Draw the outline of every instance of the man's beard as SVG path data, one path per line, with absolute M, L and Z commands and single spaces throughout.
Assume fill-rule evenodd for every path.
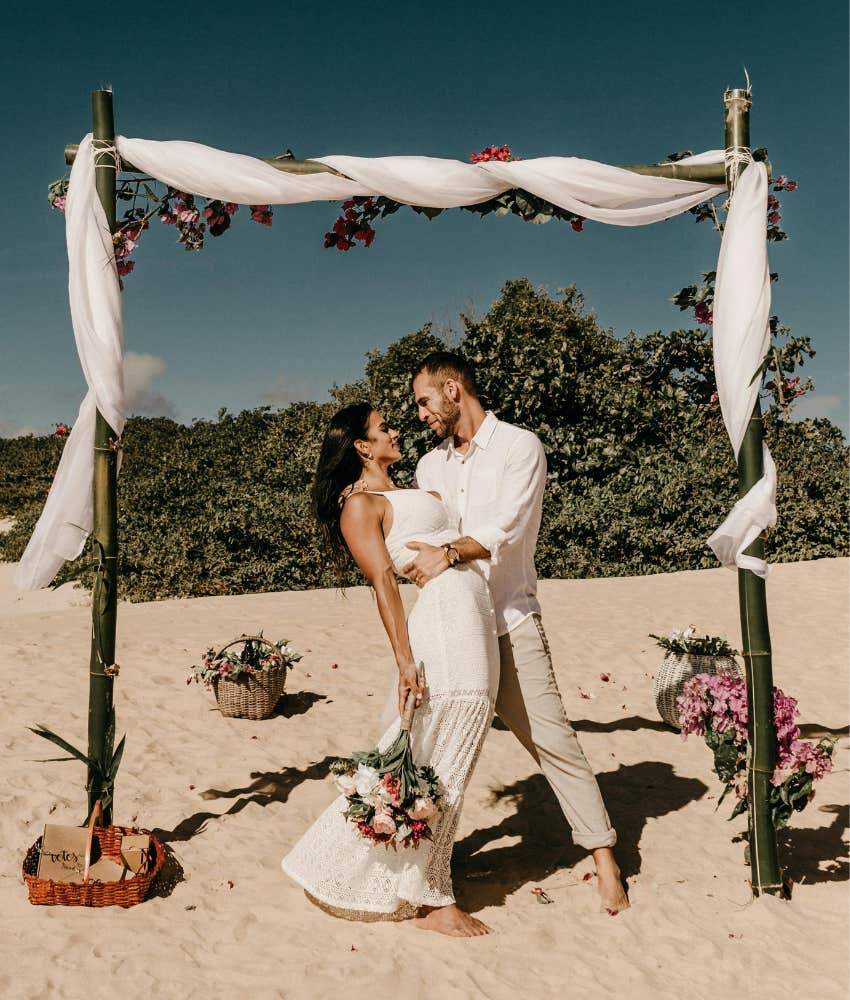
M 461 411 L 459 406 L 455 403 L 447 399 L 443 399 L 437 414 L 439 422 L 433 431 L 442 439 L 453 436 L 460 419 Z

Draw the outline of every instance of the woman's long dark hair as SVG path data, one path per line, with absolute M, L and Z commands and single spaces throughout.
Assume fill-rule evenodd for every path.
M 332 560 L 338 576 L 342 578 L 348 563 L 348 552 L 340 528 L 341 508 L 339 504 L 339 497 L 344 488 L 361 478 L 362 462 L 354 446 L 354 441 L 367 438 L 369 418 L 374 409 L 370 403 L 358 402 L 347 406 L 337 412 L 331 420 L 322 444 L 312 489 L 313 513 L 317 520 L 322 541 Z

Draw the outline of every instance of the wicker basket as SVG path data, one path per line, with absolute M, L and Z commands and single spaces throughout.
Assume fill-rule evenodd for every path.
M 744 676 L 741 668 L 735 659 L 729 656 L 700 655 L 688 653 L 682 654 L 668 652 L 655 674 L 654 687 L 654 695 L 657 708 L 662 719 L 674 728 L 679 728 L 679 712 L 676 701 L 686 681 L 697 674 L 724 674 L 737 677 Z
M 213 681 L 213 688 L 221 714 L 228 717 L 261 720 L 271 715 L 284 690 L 286 678 L 286 666 L 279 668 L 260 672 L 233 680 L 220 678 Z M 237 643 L 249 641 L 258 642 L 274 650 L 285 660 L 282 648 L 261 636 L 242 635 L 224 646 L 217 655 L 216 660 L 231 646 Z
M 70 883 L 39 878 L 37 874 L 42 838 L 38 839 L 29 849 L 23 862 L 22 875 L 28 887 L 30 904 L 39 905 L 56 905 L 100 907 L 114 905 L 127 908 L 143 901 L 163 866 L 165 855 L 162 843 L 147 830 L 130 827 L 95 825 L 95 818 L 100 810 L 100 802 L 93 811 L 89 829 L 89 845 L 96 842 L 103 856 L 120 863 L 122 836 L 130 834 L 147 834 L 150 839 L 150 854 L 147 869 L 120 882 L 94 882 L 87 879 L 82 883 Z

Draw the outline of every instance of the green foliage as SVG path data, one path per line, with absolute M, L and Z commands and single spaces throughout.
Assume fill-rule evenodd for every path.
M 47 759 L 43 762 L 58 762 L 77 760 L 85 764 L 100 787 L 100 799 L 104 813 L 108 813 L 113 801 L 115 780 L 124 752 L 126 736 L 122 738 L 114 753 L 109 746 L 105 748 L 106 757 L 102 760 L 91 757 L 43 725 L 39 723 L 36 728 L 30 727 L 31 732 L 57 745 L 70 756 Z M 114 712 L 111 726 L 114 728 Z
M 466 318 L 458 347 L 476 364 L 483 401 L 504 419 L 537 432 L 546 450 L 550 469 L 537 560 L 541 577 L 569 577 L 637 575 L 718 565 L 705 540 L 737 499 L 736 469 L 717 406 L 709 334 L 698 329 L 620 338 L 600 328 L 573 287 L 553 298 L 524 280 L 509 281 L 483 319 Z M 296 403 L 279 412 L 264 408 L 184 426 L 163 418 L 130 418 L 124 433 L 125 459 L 119 481 L 120 595 L 137 600 L 334 586 L 334 576 L 318 544 L 309 509 L 309 490 L 325 424 L 336 407 L 360 398 L 370 400 L 402 434 L 403 460 L 394 471 L 400 485 L 409 484 L 418 457 L 436 442 L 427 427 L 419 422 L 410 389 L 410 372 L 427 352 L 447 346 L 428 326 L 368 355 L 362 381 L 331 389 L 332 403 Z M 785 561 L 847 555 L 848 451 L 839 429 L 825 419 L 789 422 L 781 406 L 765 414 L 765 433 L 779 471 L 779 523 L 768 539 L 769 559 Z M 19 559 L 42 505 L 64 442 L 60 438 L 0 439 L 0 514 L 18 518 L 14 530 L 0 539 L 0 559 Z M 59 580 L 79 577 L 88 555 L 63 570 Z M 353 566 L 347 584 L 363 582 Z

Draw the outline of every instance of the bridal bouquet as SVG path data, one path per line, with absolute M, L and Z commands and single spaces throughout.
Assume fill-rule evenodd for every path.
M 441 810 L 445 792 L 433 768 L 427 765 L 417 766 L 413 759 L 410 746 L 410 729 L 415 708 L 414 695 L 409 694 L 399 735 L 387 749 L 356 752 L 349 758 L 337 760 L 330 766 L 338 788 L 347 801 L 345 815 L 365 838 L 395 849 L 399 846 L 418 848 L 420 840 L 432 838 L 430 822 Z

